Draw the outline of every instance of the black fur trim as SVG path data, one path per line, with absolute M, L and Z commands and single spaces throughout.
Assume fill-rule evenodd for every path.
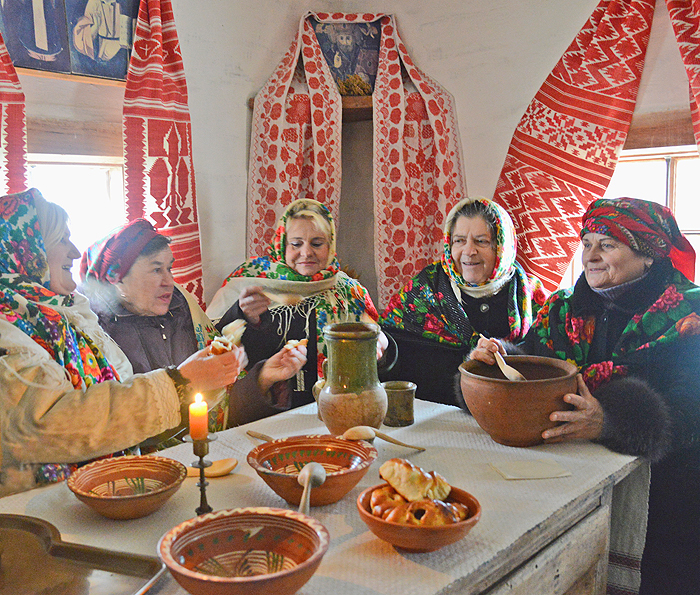
M 671 443 L 671 421 L 668 408 L 662 396 L 641 379 L 630 377 L 612 381 L 595 391 L 593 395 L 600 403 L 604 412 L 604 424 L 602 433 L 597 442 L 619 453 L 644 457 L 653 462 L 659 461 L 668 453 Z

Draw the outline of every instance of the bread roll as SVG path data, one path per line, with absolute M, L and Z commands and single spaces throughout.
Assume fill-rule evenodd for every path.
M 246 326 L 246 321 L 242 319 L 238 319 L 225 326 L 222 330 L 222 335 L 214 338 L 211 344 L 211 354 L 219 355 L 232 350 L 234 346 L 239 346 Z
M 460 520 L 456 516 L 451 506 L 441 500 L 429 499 L 405 503 L 393 508 L 385 518 L 386 521 L 411 525 L 426 526 L 439 526 L 452 524 Z

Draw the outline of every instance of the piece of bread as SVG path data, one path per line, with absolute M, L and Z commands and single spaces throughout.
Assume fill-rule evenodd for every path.
M 444 500 L 449 494 L 451 487 L 445 478 L 436 472 L 427 472 L 404 459 L 394 458 L 383 463 L 379 470 L 379 475 L 386 481 L 400 494 L 409 501 L 417 501 L 427 499 Z
M 246 326 L 246 321 L 242 319 L 238 319 L 225 326 L 222 330 L 222 335 L 214 338 L 210 348 L 212 354 L 219 355 L 232 350 L 234 346 L 239 346 Z
M 370 498 L 370 505 L 373 515 L 378 517 L 385 518 L 395 507 L 406 503 L 406 499 L 396 492 L 394 488 L 387 484 L 372 491 Z
M 308 342 L 308 339 L 304 338 L 305 339 L 297 340 L 293 340 L 295 339 L 290 340 L 284 345 L 283 349 L 290 350 L 300 345 L 306 346 Z

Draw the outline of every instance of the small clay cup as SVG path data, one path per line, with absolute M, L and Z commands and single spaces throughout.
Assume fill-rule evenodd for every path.
M 386 392 L 388 405 L 386 414 L 383 422 L 385 426 L 396 427 L 408 426 L 414 423 L 414 402 L 416 390 L 416 384 L 409 381 L 394 380 L 381 383 Z
M 460 385 L 464 400 L 477 423 L 497 442 L 504 445 L 521 447 L 532 446 L 543 442 L 541 434 L 545 430 L 558 424 L 548 418 L 553 411 L 573 409 L 571 405 L 564 402 L 563 395 L 577 392 L 577 367 L 572 363 L 554 358 L 534 356 L 505 356 L 505 361 L 524 375 L 527 381 L 512 381 L 505 379 L 497 366 L 492 366 L 476 360 L 469 360 L 460 365 Z

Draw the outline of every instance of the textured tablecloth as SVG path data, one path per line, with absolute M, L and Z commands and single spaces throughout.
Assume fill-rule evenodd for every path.
M 400 440 L 427 448 L 421 453 L 376 439 L 379 457 L 360 484 L 337 504 L 312 508 L 310 513 L 328 528 L 332 543 L 316 574 L 298 594 L 303 595 L 424 595 L 478 592 L 511 569 L 493 564 L 502 558 L 512 565 L 513 551 L 519 549 L 527 558 L 537 551 L 528 552 L 529 537 L 563 509 L 581 504 L 637 469 L 639 461 L 632 457 L 616 454 L 603 447 L 585 442 L 521 448 L 506 447 L 496 443 L 466 414 L 457 408 L 416 400 L 415 423 L 405 428 L 382 428 Z M 464 540 L 432 553 L 409 553 L 398 551 L 369 532 L 357 513 L 355 500 L 363 488 L 379 483 L 378 469 L 382 462 L 393 457 L 403 457 L 424 468 L 440 472 L 452 484 L 473 494 L 482 504 L 482 518 Z M 157 555 L 157 541 L 168 529 L 193 516 L 200 500 L 195 478 L 189 478 L 167 504 L 149 517 L 127 521 L 105 520 L 77 500 L 64 483 L 0 499 L 0 511 L 40 517 L 56 525 L 65 541 L 148 555 Z M 316 414 L 316 405 L 310 405 L 220 433 L 210 445 L 209 459 L 236 457 L 240 464 L 229 477 L 209 479 L 208 502 L 215 510 L 245 506 L 291 507 L 271 490 L 246 462 L 246 455 L 259 441 L 245 434 L 248 427 L 275 437 L 328 432 Z M 491 466 L 505 461 L 552 460 L 572 473 L 567 477 L 527 480 L 506 480 Z M 161 453 L 187 464 L 193 463 L 192 444 L 183 444 Z M 157 588 L 157 593 L 184 593 L 168 579 Z

